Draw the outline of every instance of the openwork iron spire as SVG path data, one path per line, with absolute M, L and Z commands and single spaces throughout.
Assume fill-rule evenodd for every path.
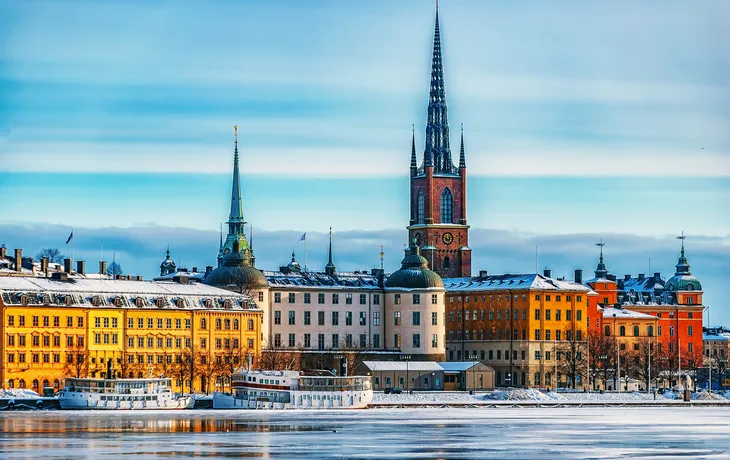
M 411 161 L 410 166 L 412 169 L 416 169 L 418 165 L 417 164 L 416 150 L 415 141 L 415 127 L 416 126 L 412 125 L 412 144 Z
M 433 166 L 435 174 L 459 174 L 452 161 L 450 148 L 445 89 L 438 11 L 437 5 L 435 23 L 431 73 L 427 124 L 426 129 L 426 142 L 424 154 L 424 167 Z
M 328 258 L 328 262 L 325 267 L 325 273 L 330 276 L 334 275 L 336 271 L 336 267 L 333 263 L 332 252 L 332 229 L 330 226 L 329 235 L 329 245 Z

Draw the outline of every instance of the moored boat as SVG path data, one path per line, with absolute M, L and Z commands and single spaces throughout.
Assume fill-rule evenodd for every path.
M 65 381 L 65 387 L 58 393 L 59 405 L 66 410 L 153 410 L 176 409 L 191 409 L 195 402 L 193 396 L 176 396 L 171 390 L 171 379 L 167 378 L 132 379 L 104 379 L 82 378 L 70 378 Z
M 365 408 L 371 402 L 373 394 L 370 376 L 350 376 L 346 377 L 301 375 L 294 371 L 244 371 L 234 374 L 232 378 L 232 386 L 233 394 L 213 393 L 213 409 L 350 409 Z

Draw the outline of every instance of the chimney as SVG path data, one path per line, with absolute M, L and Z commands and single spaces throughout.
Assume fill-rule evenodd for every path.
M 7 254 L 7 250 L 4 244 L 3 246 L 0 246 L 0 259 L 2 259 L 6 258 Z
M 99 262 L 99 274 L 101 275 L 105 275 L 107 270 L 107 262 L 102 260 L 102 261 Z
M 144 278 L 140 275 L 137 275 L 136 277 L 136 281 L 142 281 L 143 279 Z
M 71 273 L 72 262 L 70 258 L 65 258 L 64 261 L 64 272 L 68 274 L 72 274 Z
M 638 276 L 638 278 L 640 281 L 645 279 L 645 274 L 641 273 L 639 273 Z
M 77 263 L 77 268 L 76 270 L 78 275 L 85 275 L 85 261 L 81 260 L 78 260 Z
M 68 273 L 64 272 L 54 272 L 52 275 L 51 279 L 53 280 L 62 281 L 67 281 L 68 279 Z
M 551 270 L 546 268 L 545 270 L 544 268 L 544 277 L 549 278 L 551 277 Z
M 189 279 L 187 276 L 183 275 L 175 275 L 177 276 L 173 276 L 173 281 L 180 284 L 185 284 L 183 285 L 189 284 Z
M 608 274 L 606 277 L 607 280 L 614 281 L 615 283 L 616 279 L 616 275 L 612 274 Z
M 15 268 L 16 272 L 20 273 L 22 270 L 22 249 L 15 249 Z
M 117 274 L 115 278 L 117 280 L 122 280 L 124 279 L 124 275 L 118 274 Z
M 624 277 L 624 281 L 627 281 L 631 279 L 631 275 L 629 274 L 625 274 Z
M 578 269 L 574 270 L 574 282 L 578 284 L 582 284 L 582 274 L 583 270 L 581 269 Z
M 196 267 L 192 267 L 192 271 L 193 273 L 197 273 L 198 272 L 198 268 Z
M 655 272 L 654 274 L 654 278 L 656 282 L 658 282 L 662 279 L 661 278 L 660 272 Z
M 484 279 L 486 279 L 488 276 L 488 270 L 479 270 L 479 278 Z
M 45 257 L 41 259 L 41 270 L 46 278 L 47 276 L 48 278 L 49 268 L 49 258 Z
M 213 267 L 209 265 L 207 266 L 206 266 L 205 270 L 205 274 L 207 275 L 213 271 Z

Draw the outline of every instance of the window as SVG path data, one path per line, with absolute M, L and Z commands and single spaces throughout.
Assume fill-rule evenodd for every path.
M 348 334 L 350 333 L 346 334 L 345 345 L 345 346 L 349 348 L 353 347 L 353 345 L 352 334 Z
M 15 324 L 15 320 L 14 322 L 15 317 L 13 315 L 9 315 L 7 318 L 7 325 L 10 326 L 14 326 Z
M 401 298 L 400 294 L 394 294 L 394 304 L 396 305 L 400 305 L 401 303 Z
M 307 304 L 311 304 L 311 293 L 305 293 L 304 296 L 304 303 Z
M 399 311 L 395 311 L 394 314 L 394 325 L 396 326 L 400 325 L 401 312 Z
M 39 346 L 39 340 L 40 340 L 38 335 L 32 335 L 32 346 L 36 347 Z
M 380 312 L 373 312 L 373 326 L 380 326 Z
M 535 318 L 533 319 L 537 320 L 540 320 L 540 310 L 536 309 L 535 312 Z
M 318 293 L 318 304 L 324 304 L 325 302 L 325 294 L 323 293 Z
M 305 311 L 304 314 L 304 325 L 311 325 L 311 312 L 309 311 Z
M 688 326 L 688 336 L 692 336 L 693 334 L 693 326 Z
M 275 311 L 274 314 L 274 324 L 276 325 L 280 325 L 281 323 L 281 311 Z
M 438 334 L 432 334 L 432 348 L 438 348 Z
M 420 312 L 415 311 L 417 312 L 412 312 L 412 325 L 416 326 L 420 325 Z
M 258 300 L 259 302 L 263 302 L 264 300 L 264 293 L 263 291 L 259 291 L 258 294 Z
M 380 294 L 373 294 L 373 304 L 375 305 L 379 305 L 380 303 Z
M 561 321 L 561 310 L 556 310 L 555 313 L 555 320 L 557 321 Z
M 674 326 L 670 326 L 669 330 L 669 334 L 670 336 L 674 336 Z
M 345 314 L 345 325 L 350 326 L 352 326 L 353 318 L 352 312 L 351 311 L 347 311 Z
M 274 294 L 274 303 L 281 303 L 281 293 L 278 293 L 278 292 Z
M 339 335 L 337 334 L 332 334 L 332 347 L 334 348 L 338 348 L 339 346 Z
M 438 325 L 438 313 L 436 312 L 432 312 L 432 325 L 434 326 Z
M 325 346 L 325 338 L 324 334 L 320 334 L 322 333 L 318 334 L 318 349 L 320 350 L 324 350 Z
M 291 347 L 295 347 L 296 345 L 296 334 L 292 333 L 291 332 L 288 336 L 288 346 Z
M 228 318 L 227 317 L 224 321 L 224 329 L 226 330 L 230 330 L 231 328 L 231 320 Z
M 649 325 L 647 329 L 647 333 L 649 337 L 653 337 L 654 335 L 654 330 L 653 326 Z
M 20 334 L 18 337 L 19 346 L 21 347 L 25 347 L 26 345 L 26 337 L 24 334 Z
M 281 334 L 277 333 L 275 334 L 274 335 L 274 346 L 277 347 L 281 347 Z M 216 340 L 221 340 L 219 339 L 218 339 Z
M 332 314 L 332 325 L 335 326 L 339 325 L 339 312 L 335 311 L 333 311 Z
M 363 311 L 359 313 L 359 325 L 361 326 L 365 326 L 366 324 L 366 319 L 367 317 L 366 312 Z
M 582 310 L 576 310 L 576 320 L 578 321 L 582 321 Z
M 359 337 L 359 344 L 360 348 L 366 348 L 367 346 L 367 335 L 365 334 L 360 334 Z
M 448 188 L 444 188 L 444 189 L 441 195 L 441 223 L 453 223 L 453 201 L 452 194 Z
M 426 221 L 424 217 L 425 213 L 424 211 L 425 207 L 424 202 L 424 192 L 421 190 L 419 190 L 417 198 L 417 223 L 422 224 Z
M 412 335 L 413 347 L 414 348 L 420 348 L 420 334 L 416 333 Z
M 207 339 L 205 338 L 201 338 L 200 342 L 200 346 L 202 349 L 206 349 L 207 347 Z
M 556 330 L 555 333 L 555 339 L 556 341 L 560 341 L 561 339 L 561 330 Z
M 550 331 L 549 329 L 545 331 L 545 340 L 551 340 L 551 329 Z
M 295 311 L 289 311 L 288 314 L 288 324 L 291 325 L 295 325 L 296 323 L 295 316 Z
M 551 311 L 550 309 L 546 309 L 545 312 L 545 320 L 547 321 L 551 320 Z
M 304 335 L 304 347 L 309 348 L 311 347 L 311 334 L 307 333 L 305 334 Z
M 206 318 L 201 318 L 200 323 L 200 327 L 203 331 L 204 330 L 207 328 L 207 322 Z M 140 320 L 141 321 L 142 321 L 141 317 Z
M 624 325 L 621 325 L 619 329 L 619 335 L 623 337 L 624 336 L 626 335 L 626 329 Z
M 352 296 L 353 295 L 348 293 L 348 294 L 345 295 L 345 304 L 351 305 L 353 300 Z
M 374 334 L 373 337 L 373 347 L 376 348 L 380 348 L 380 338 L 379 334 Z
M 400 334 L 394 334 L 394 347 L 396 348 L 400 348 L 401 345 L 400 340 Z
M 339 304 L 339 294 L 332 293 L 332 304 Z
M 318 325 L 321 326 L 325 325 L 325 312 L 323 311 L 318 311 Z
M 289 293 L 288 296 L 288 303 L 295 303 L 295 293 Z
M 634 337 L 638 337 L 639 335 L 639 326 L 634 326 L 633 329 L 633 335 Z
M 691 319 L 693 318 L 693 312 L 688 312 L 688 318 Z M 691 303 L 691 298 L 690 301 L 689 303 Z
M 534 340 L 541 340 L 540 338 L 541 336 L 540 331 L 539 329 L 535 329 L 534 334 Z

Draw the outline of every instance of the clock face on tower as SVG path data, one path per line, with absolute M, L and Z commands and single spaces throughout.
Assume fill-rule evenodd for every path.
M 453 235 L 450 233 L 448 232 L 443 235 L 442 240 L 444 243 L 448 245 L 452 243 L 453 241 Z
M 416 245 L 420 247 L 422 243 L 422 238 L 420 233 L 416 233 L 414 236 L 416 243 Z

